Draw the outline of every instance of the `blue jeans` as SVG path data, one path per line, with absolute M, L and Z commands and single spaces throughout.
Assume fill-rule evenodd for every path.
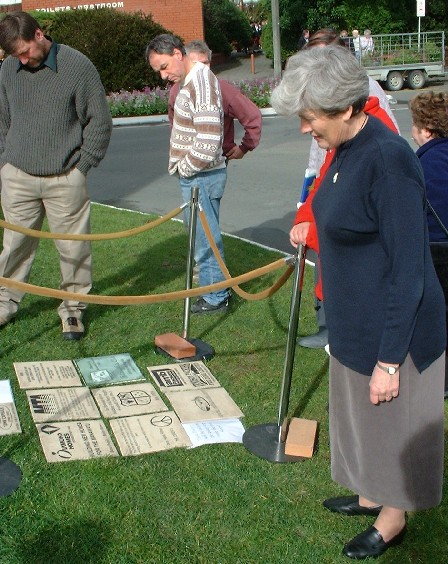
M 223 242 L 219 225 L 219 216 L 220 202 L 224 192 L 227 174 L 226 168 L 222 168 L 200 173 L 190 178 L 179 178 L 183 203 L 190 202 L 192 193 L 192 188 L 197 186 L 199 190 L 199 203 L 206 216 L 211 232 L 223 260 L 224 256 Z M 199 268 L 199 285 L 204 286 L 226 280 L 208 242 L 198 216 L 195 245 L 195 260 Z M 229 289 L 222 289 L 212 293 L 204 294 L 203 298 L 212 305 L 218 305 L 229 297 Z M 186 222 L 188 226 L 190 209 L 188 207 L 185 214 Z

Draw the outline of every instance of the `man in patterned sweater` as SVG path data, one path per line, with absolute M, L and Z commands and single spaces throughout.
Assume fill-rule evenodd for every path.
M 153 39 L 146 48 L 146 57 L 153 70 L 160 73 L 162 79 L 181 85 L 174 106 L 173 124 L 170 141 L 169 173 L 179 177 L 182 198 L 184 202 L 190 202 L 192 187 L 199 187 L 199 203 L 205 214 L 212 234 L 223 260 L 224 256 L 223 244 L 219 224 L 219 209 L 226 182 L 226 165 L 222 150 L 223 138 L 223 114 L 221 93 L 217 79 L 207 66 L 199 62 L 192 62 L 186 55 L 184 45 L 177 37 L 167 34 L 161 34 Z M 196 234 L 195 260 L 199 268 L 199 285 L 204 286 L 220 282 L 225 279 L 199 221 Z M 205 294 L 194 303 L 191 308 L 192 313 L 209 313 L 228 310 L 230 295 L 228 288 Z
M 43 33 L 37 21 L 25 12 L 14 12 L 5 16 L 0 23 L 0 45 L 9 56 L 4 60 L 0 77 L 0 159 L 2 190 L 2 207 L 6 221 L 28 228 L 40 230 L 46 214 L 51 232 L 81 234 L 90 233 L 90 201 L 87 194 L 86 175 L 92 166 L 97 166 L 106 153 L 112 130 L 112 121 L 105 94 L 99 75 L 91 61 L 81 53 L 65 45 L 59 45 Z M 89 241 L 55 240 L 59 255 L 62 290 L 84 294 L 89 292 L 92 285 L 91 246 Z M 3 250 L 0 256 L 0 276 L 23 282 L 28 280 L 39 240 L 11 230 L 4 230 Z M 86 304 L 77 300 L 62 301 L 58 311 L 62 324 L 63 338 L 78 341 L 84 334 L 84 327 L 81 320 Z M 0 326 L 6 325 L 16 314 L 24 292 L 0 286 Z

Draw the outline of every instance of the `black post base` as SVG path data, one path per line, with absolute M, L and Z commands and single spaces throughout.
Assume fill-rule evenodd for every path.
M 20 468 L 14 463 L 8 459 L 0 456 L 0 497 L 4 497 L 9 495 L 15 491 L 18 487 L 21 481 L 22 475 Z
M 279 428 L 277 424 L 262 424 L 250 428 L 246 430 L 243 436 L 243 444 L 248 450 L 259 457 L 270 461 L 279 463 L 292 462 L 304 461 L 304 457 L 293 456 L 285 454 L 285 442 L 278 442 L 279 432 Z

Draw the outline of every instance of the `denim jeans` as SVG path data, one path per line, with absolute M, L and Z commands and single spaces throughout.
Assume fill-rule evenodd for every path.
M 224 192 L 227 174 L 227 168 L 222 168 L 200 173 L 190 178 L 180 178 L 180 185 L 183 203 L 190 202 L 193 187 L 199 187 L 199 203 L 207 219 L 211 232 L 221 256 L 224 261 L 224 252 L 222 238 L 219 223 L 219 216 L 220 202 Z M 195 245 L 195 260 L 199 268 L 199 285 L 204 286 L 223 281 L 225 278 L 208 242 L 198 216 Z M 218 305 L 229 297 L 229 289 L 222 289 L 212 293 L 204 294 L 203 298 L 212 305 Z M 185 215 L 187 226 L 189 221 L 189 208 L 187 208 Z

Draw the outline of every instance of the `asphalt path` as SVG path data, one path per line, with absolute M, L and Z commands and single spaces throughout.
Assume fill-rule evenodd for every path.
M 289 241 L 288 233 L 293 221 L 304 172 L 307 164 L 310 141 L 309 135 L 300 135 L 298 119 L 272 115 L 263 117 L 262 139 L 259 146 L 241 160 L 230 161 L 228 168 L 228 177 L 225 194 L 221 204 L 221 231 L 288 253 L 292 251 Z M 89 190 L 92 201 L 126 209 L 163 215 L 180 205 L 180 193 L 177 179 L 170 176 L 167 171 L 170 129 L 165 118 L 160 122 L 143 125 L 127 125 L 114 128 L 108 153 L 98 168 L 91 171 L 88 178 Z M 416 147 L 411 138 L 411 118 L 407 104 L 417 91 L 403 90 L 392 94 L 396 100 L 392 107 L 403 137 L 407 139 L 415 151 Z M 433 90 L 444 89 L 444 82 L 435 82 L 430 85 Z M 241 130 L 237 127 L 237 139 Z

